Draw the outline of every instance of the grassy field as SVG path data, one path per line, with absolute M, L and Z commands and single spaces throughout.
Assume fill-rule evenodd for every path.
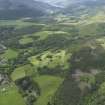
M 25 22 L 22 20 L 8 20 L 10 21 L 6 20 L 0 20 L 0 26 L 6 26 L 4 25 L 9 26 L 10 25 L 17 26 L 17 28 L 25 26 L 33 25 L 35 23 Z
M 33 39 L 30 37 L 25 37 L 19 40 L 19 42 L 20 44 L 25 45 L 23 44 L 28 44 L 33 42 Z
M 48 101 L 50 101 L 51 98 L 54 94 L 60 85 L 62 83 L 63 79 L 59 77 L 50 76 L 46 75 L 42 76 L 39 76 L 34 78 L 34 81 L 38 83 L 41 89 L 41 97 L 40 95 L 37 101 L 34 105 L 47 105 Z
M 53 31 L 40 31 L 42 32 L 38 32 L 32 35 L 35 36 L 39 36 L 41 41 L 42 40 L 43 40 L 47 38 L 48 36 L 53 34 Z
M 21 19 L 17 20 L 8 20 L 10 21 L 6 20 L 0 20 L 0 26 L 10 26 L 10 25 L 18 27 L 16 28 L 21 28 L 25 26 L 26 28 L 26 26 L 37 25 L 45 25 L 43 24 L 39 24 L 31 22 L 27 22 L 23 20 L 25 19 Z
M 13 59 L 17 57 L 18 56 L 18 52 L 14 50 L 10 49 L 6 50 L 4 54 L 2 56 L 3 58 L 8 59 Z
M 20 79 L 26 76 L 29 76 L 33 74 L 33 70 L 32 66 L 31 66 L 27 64 L 27 65 L 22 66 L 15 69 L 13 73 L 12 71 L 11 77 L 13 81 L 18 80 L 16 79 Z
M 24 99 L 22 97 L 19 93 L 18 90 L 14 84 L 10 84 L 12 85 L 6 88 L 5 86 L 6 90 L 7 91 L 2 91 L 2 88 L 0 91 L 0 105 L 25 105 Z
M 65 37 L 70 34 L 68 32 L 60 31 L 42 31 L 40 32 L 34 33 L 33 36 L 39 36 L 39 40 L 44 40 L 50 36 L 53 35 L 57 36 L 55 35 L 65 35 Z

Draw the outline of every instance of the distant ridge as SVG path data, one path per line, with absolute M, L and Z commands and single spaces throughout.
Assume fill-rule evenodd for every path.
M 45 15 L 46 13 L 50 13 L 49 12 L 54 10 L 55 8 L 52 6 L 50 4 L 37 1 L 33 0 L 0 0 L 0 18 L 2 19 L 6 19 L 13 18 L 11 19 L 15 18 L 28 17 L 37 17 Z

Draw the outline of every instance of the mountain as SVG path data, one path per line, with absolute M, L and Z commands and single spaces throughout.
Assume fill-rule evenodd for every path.
M 9 19 L 7 18 L 12 18 L 27 17 L 36 17 L 43 16 L 44 14 L 52 12 L 54 10 L 55 10 L 54 6 L 49 5 L 51 4 L 46 3 L 33 0 L 17 0 L 19 1 L 15 0 L 0 0 L 0 18 L 5 19 L 5 18 Z
M 68 2 L 68 0 L 43 0 L 45 1 L 41 0 L 37 0 L 40 1 L 41 1 L 51 4 L 49 5 L 54 5 L 55 6 L 64 8 L 64 6 L 66 6 Z
M 69 1 L 67 6 L 65 6 L 63 13 L 66 14 L 77 15 L 81 15 L 84 14 L 82 15 L 86 14 L 93 15 L 100 11 L 104 11 L 105 9 L 105 1 L 103 0 L 71 0 L 70 3 Z
M 99 4 L 104 2 L 105 4 L 105 1 L 103 0 L 43 0 L 45 1 L 41 0 L 37 0 L 39 1 L 48 2 L 46 3 L 53 4 L 59 6 L 64 6 L 64 7 L 68 5 L 78 4 L 79 2 L 79 4 L 82 3 L 89 4 L 94 3 L 99 3 Z M 94 5 L 95 5 L 96 4 L 94 4 Z
M 45 1 L 41 0 L 37 0 L 45 3 L 47 3 L 53 6 L 60 7 L 60 13 L 62 13 L 66 15 L 77 16 L 79 17 L 86 14 L 86 15 L 90 15 L 89 16 L 97 14 L 97 12 L 101 11 L 105 11 L 105 1 L 103 0 L 43 0 Z

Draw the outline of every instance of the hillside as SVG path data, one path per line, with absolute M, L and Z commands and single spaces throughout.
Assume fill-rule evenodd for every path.
M 7 19 L 11 18 L 11 19 L 15 18 L 19 18 L 32 17 L 39 17 L 52 12 L 53 11 L 57 10 L 56 9 L 55 7 L 50 5 L 47 3 L 37 1 L 31 0 L 21 0 L 23 1 L 19 0 L 18 1 L 16 0 L 0 0 L 0 18 L 3 19 Z
M 105 1 L 101 0 L 74 0 L 74 2 L 71 0 L 70 4 L 69 2 L 68 4 L 65 8 L 64 10 L 64 14 L 66 14 L 78 16 L 85 15 L 85 14 L 91 16 L 91 15 L 95 15 L 96 13 L 100 11 L 104 11 L 105 10 L 104 6 L 105 8 Z

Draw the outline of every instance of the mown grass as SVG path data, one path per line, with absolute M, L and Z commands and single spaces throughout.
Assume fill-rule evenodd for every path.
M 44 40 L 50 36 L 52 35 L 56 36 L 57 35 L 65 35 L 65 38 L 68 34 L 69 36 L 69 33 L 62 31 L 45 31 L 47 30 L 39 32 L 33 34 L 33 36 L 39 36 L 40 37 L 39 40 Z
M 17 88 L 14 84 L 10 84 L 12 85 L 6 88 L 6 87 L 3 87 L 7 89 L 5 90 L 7 91 L 2 91 L 2 88 L 0 91 L 0 105 L 25 105 L 24 99 L 22 97 L 19 93 Z
M 25 45 L 23 44 L 28 44 L 33 42 L 33 39 L 30 37 L 25 37 L 19 40 L 19 42 L 20 44 Z
M 34 105 L 47 105 L 48 102 L 51 101 L 51 98 L 57 90 L 61 83 L 62 83 L 63 79 L 64 78 L 52 76 L 45 75 L 43 76 L 38 76 L 34 78 L 34 81 L 38 83 L 41 89 L 41 94 L 38 99 L 35 103 Z
M 0 20 L 0 26 L 4 26 L 7 25 L 5 26 L 11 25 L 19 27 L 23 26 L 32 25 L 34 23 L 26 22 L 25 22 L 20 19 L 21 20 Z
M 41 41 L 42 40 L 43 40 L 47 38 L 48 36 L 53 34 L 53 31 L 40 31 L 42 32 L 38 32 L 32 35 L 35 36 L 39 36 Z
M 33 69 L 31 65 L 27 64 L 28 65 L 21 66 L 17 68 L 12 72 L 11 77 L 13 81 L 15 81 L 19 79 L 24 78 L 26 76 L 31 76 L 33 73 Z
M 17 20 L 0 20 L 0 26 L 7 26 L 12 25 L 17 27 L 15 28 L 21 28 L 25 26 L 36 25 L 43 25 L 45 24 L 40 24 L 29 22 L 24 21 L 24 19 L 21 19 Z
M 2 57 L 6 59 L 13 59 L 17 57 L 18 56 L 18 52 L 12 49 L 8 49 L 8 51 L 7 49 L 3 55 L 2 53 Z

